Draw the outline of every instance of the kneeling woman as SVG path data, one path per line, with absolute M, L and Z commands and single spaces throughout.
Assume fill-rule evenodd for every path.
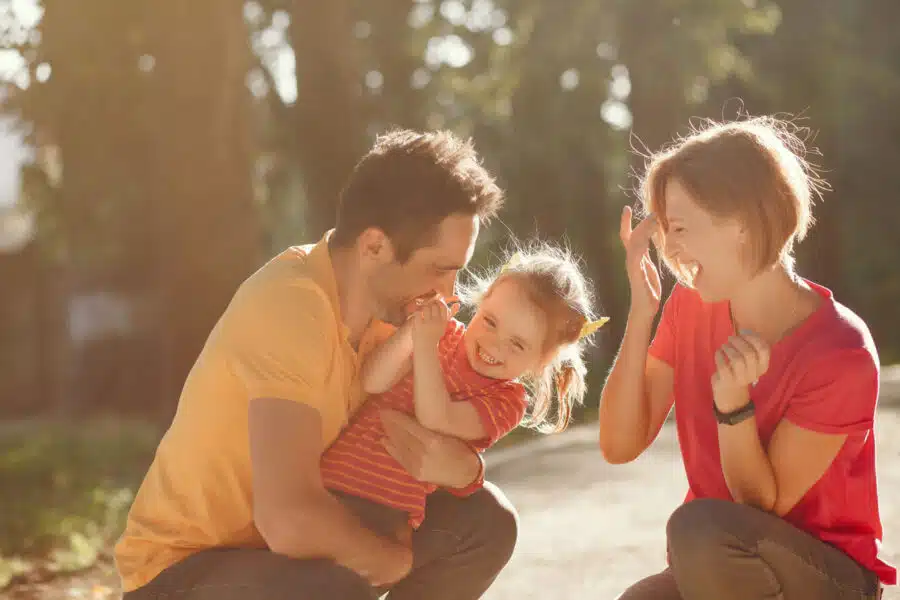
M 690 489 L 686 501 L 671 517 L 667 529 L 669 568 L 630 587 L 622 599 L 850 599 L 877 598 L 882 584 L 896 583 L 896 571 L 877 556 L 882 535 L 876 487 L 874 421 L 879 385 L 879 361 L 867 325 L 827 289 L 795 274 L 791 250 L 812 224 L 810 205 L 818 183 L 799 151 L 803 144 L 775 119 L 761 118 L 725 124 L 712 124 L 654 157 L 646 173 L 642 197 L 648 217 L 633 229 L 630 209 L 624 209 L 621 228 L 632 298 L 625 338 L 601 397 L 600 440 L 605 459 L 616 464 L 633 460 L 653 442 L 674 403 L 679 441 Z M 655 336 L 651 329 L 660 304 L 659 275 L 648 254 L 651 240 L 679 282 L 666 302 Z

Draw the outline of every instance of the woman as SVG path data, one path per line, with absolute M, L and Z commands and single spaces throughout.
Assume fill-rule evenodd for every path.
M 882 584 L 896 583 L 896 570 L 877 557 L 882 531 L 878 510 L 873 423 L 878 393 L 879 362 L 866 323 L 834 299 L 830 291 L 794 274 L 792 252 L 812 224 L 811 203 L 820 183 L 799 153 L 804 145 L 774 118 L 762 118 L 710 125 L 651 159 L 642 187 L 644 208 L 649 216 L 632 230 L 630 208 L 623 211 L 621 230 L 632 297 L 625 338 L 600 400 L 600 443 L 605 458 L 614 464 L 633 460 L 653 442 L 673 405 L 690 492 L 668 522 L 668 569 L 631 586 L 621 599 L 785 599 L 877 598 Z M 652 326 L 661 301 L 659 274 L 648 256 L 651 238 L 665 263 L 678 279 L 651 342 Z

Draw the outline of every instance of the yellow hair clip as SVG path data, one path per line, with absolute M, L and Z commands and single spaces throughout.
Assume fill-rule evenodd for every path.
M 581 330 L 579 335 L 579 339 L 586 337 L 593 334 L 611 319 L 608 317 L 602 317 L 594 321 L 585 323 Z
M 505 272 L 518 266 L 522 263 L 522 256 L 520 252 L 515 252 L 509 259 L 505 265 L 501 269 L 501 273 Z

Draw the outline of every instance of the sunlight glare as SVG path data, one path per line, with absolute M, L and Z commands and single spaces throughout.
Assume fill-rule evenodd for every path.
M 631 127 L 632 123 L 632 115 L 626 104 L 617 100 L 611 99 L 607 99 L 601 107 L 601 118 L 615 130 L 625 130 Z
M 454 34 L 441 37 L 435 37 L 430 39 L 427 44 L 425 54 L 425 61 L 430 67 L 437 68 L 442 64 L 446 64 L 453 68 L 461 68 L 468 64 L 473 58 L 473 52 L 463 39 Z

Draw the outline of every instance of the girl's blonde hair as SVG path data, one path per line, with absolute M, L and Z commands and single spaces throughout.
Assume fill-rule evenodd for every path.
M 578 261 L 569 249 L 534 240 L 525 246 L 517 246 L 507 251 L 503 267 L 487 272 L 470 274 L 470 281 L 461 286 L 460 297 L 465 305 L 475 306 L 502 281 L 516 281 L 535 305 L 545 312 L 548 322 L 548 335 L 543 348 L 543 355 L 551 358 L 540 372 L 527 374 L 521 379 L 529 388 L 531 396 L 530 407 L 523 424 L 545 433 L 556 433 L 564 430 L 569 424 L 574 406 L 582 402 L 586 391 L 586 369 L 583 353 L 589 338 L 580 336 L 583 326 L 593 320 L 592 295 L 589 282 L 584 276 Z
M 666 232 L 666 186 L 673 177 L 682 184 L 701 208 L 718 218 L 737 219 L 750 233 L 745 263 L 757 274 L 779 263 L 793 269 L 793 245 L 803 239 L 814 222 L 811 211 L 814 199 L 826 186 L 805 157 L 808 153 L 797 126 L 772 116 L 765 116 L 724 123 L 705 120 L 689 135 L 679 139 L 649 159 L 640 190 L 645 212 L 656 214 Z M 670 270 L 684 283 L 690 280 L 683 265 L 676 264 L 662 251 L 663 258 Z

